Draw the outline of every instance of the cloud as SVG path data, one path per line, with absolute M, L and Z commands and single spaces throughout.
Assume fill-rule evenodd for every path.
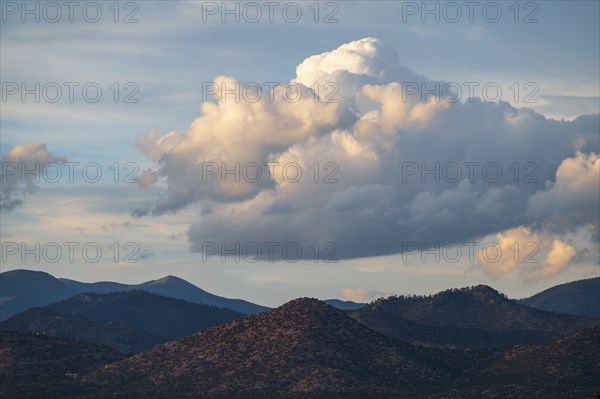
M 544 219 L 547 230 L 560 233 L 571 231 L 582 225 L 589 224 L 593 226 L 598 226 L 600 217 L 600 157 L 594 152 L 586 154 L 578 151 L 574 157 L 565 158 L 559 165 L 554 182 L 548 181 L 545 190 L 541 190 L 529 198 L 528 212 L 537 218 Z
M 357 76 L 364 78 L 373 78 L 377 81 L 416 81 L 421 81 L 425 79 L 399 64 L 398 54 L 395 49 L 378 39 L 370 37 L 344 44 L 334 50 L 306 58 L 296 69 L 296 76 L 295 81 L 311 87 L 315 82 L 337 80 L 345 75 L 354 80 Z
M 560 269 L 565 266 L 575 257 L 576 251 L 573 246 L 563 242 L 559 240 L 553 240 L 552 248 L 546 259 L 547 268 L 545 272 L 546 275 L 550 275 L 556 273 Z
M 49 152 L 46 143 L 33 143 L 19 144 L 15 146 L 8 152 L 3 155 L 1 160 L 2 168 L 0 175 L 1 181 L 0 210 L 11 211 L 22 204 L 25 196 L 32 193 L 39 187 L 38 183 L 43 179 L 53 180 L 55 176 L 47 176 L 45 167 L 52 163 L 57 163 L 55 170 L 61 170 L 62 163 L 66 162 L 66 158 L 62 157 L 56 157 Z
M 561 240 L 558 236 L 543 231 L 535 232 L 528 228 L 521 226 L 506 231 L 500 232 L 486 242 L 478 253 L 478 261 L 481 268 L 488 275 L 496 277 L 506 274 L 513 270 L 518 270 L 522 279 L 526 281 L 535 281 L 556 274 L 566 268 L 578 253 L 574 246 Z
M 139 187 L 144 190 L 148 188 L 158 181 L 158 174 L 154 171 L 150 169 L 146 169 L 148 170 L 144 170 L 138 182 Z
M 505 102 L 489 103 L 475 98 L 452 103 L 433 96 L 410 95 L 409 87 L 432 87 L 432 81 L 402 66 L 400 54 L 385 42 L 370 37 L 341 45 L 337 49 L 307 58 L 296 67 L 296 77 L 289 82 L 301 96 L 298 101 L 290 101 L 282 84 L 253 102 L 242 96 L 238 102 L 231 90 L 245 83 L 229 76 L 217 76 L 213 83 L 215 101 L 202 102 L 199 115 L 184 131 L 172 131 L 162 135 L 155 130 L 137 138 L 137 147 L 157 164 L 147 175 L 159 177 L 168 186 L 165 195 L 148 206 L 133 213 L 137 216 L 171 213 L 193 205 L 200 209 L 189 230 L 190 250 L 199 252 L 206 241 L 224 243 L 226 248 L 250 242 L 301 242 L 305 248 L 317 242 L 322 249 L 328 242 L 337 244 L 339 259 L 399 254 L 407 241 L 427 244 L 469 241 L 522 227 L 567 243 L 557 221 L 577 215 L 569 223 L 573 229 L 599 225 L 590 187 L 597 151 L 600 146 L 598 116 L 583 115 L 569 122 L 548 119 L 529 108 L 518 109 Z M 578 183 L 568 175 L 586 172 L 585 181 Z M 313 259 L 311 251 L 304 251 L 304 258 Z M 319 248 L 321 258 L 327 253 Z M 501 267 L 512 269 L 508 262 Z
M 593 114 L 597 113 L 600 106 L 600 97 L 596 96 L 590 96 L 552 95 L 540 95 L 540 104 L 532 104 L 535 110 L 551 118 L 560 119 L 572 120 L 583 114 Z

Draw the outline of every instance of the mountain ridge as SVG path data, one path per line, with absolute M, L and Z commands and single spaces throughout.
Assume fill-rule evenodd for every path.
M 518 397 L 537 397 L 564 399 L 591 397 L 600 385 L 599 347 L 600 327 L 596 326 L 577 331 L 546 344 L 520 344 L 498 349 L 472 351 L 414 345 L 378 331 L 350 317 L 350 312 L 342 311 L 317 299 L 304 297 L 290 301 L 270 311 L 242 317 L 151 348 L 137 354 L 111 362 L 100 363 L 74 381 L 65 381 L 63 376 L 36 369 L 14 381 L 16 395 L 5 395 L 0 397 L 31 397 L 31 381 L 43 380 L 43 384 L 34 386 L 34 392 L 46 392 L 43 397 L 90 399 L 120 398 L 197 397 L 201 391 L 203 399 L 434 399 L 468 399 Z M 453 306 L 461 306 L 467 297 L 478 306 L 488 306 L 474 310 L 504 309 L 511 306 L 546 315 L 552 314 L 523 306 L 486 287 L 447 290 L 435 296 L 407 298 L 407 305 L 421 307 L 444 298 Z M 367 308 L 383 309 L 405 299 L 391 298 L 372 302 Z M 81 303 L 96 303 L 100 294 L 83 294 L 76 296 Z M 52 358 L 52 350 L 37 349 L 40 354 Z M 106 296 L 131 296 L 133 293 L 115 293 Z M 574 316 L 560 315 L 570 320 L 586 319 Z M 431 308 L 427 318 L 438 313 Z M 6 364 L 20 361 L 13 357 Z
M 164 296 L 185 300 L 191 302 L 227 308 L 247 314 L 259 313 L 271 309 L 240 299 L 234 299 L 222 297 L 208 292 L 180 278 L 171 275 L 137 284 L 125 284 L 107 281 L 88 283 L 62 278 L 57 278 L 48 273 L 23 269 L 18 269 L 0 273 L 0 285 L 1 289 L 0 306 L 0 320 L 5 320 L 20 312 L 33 307 L 42 306 L 68 298 L 80 292 L 93 292 L 102 294 L 122 291 L 141 290 Z
M 102 294 L 92 293 L 79 293 L 67 299 L 47 305 L 42 308 L 31 308 L 12 317 L 5 321 L 3 328 L 21 331 L 43 331 L 70 338 L 88 340 L 113 347 L 126 352 L 139 352 L 172 339 L 178 339 L 213 325 L 217 325 L 243 316 L 243 314 L 226 308 L 221 308 L 210 305 L 200 304 L 138 290 Z
M 600 318 L 600 277 L 595 277 L 557 285 L 549 288 L 527 298 L 520 299 L 519 303 L 542 310 L 567 314 Z
M 466 349 L 479 349 L 508 346 L 521 342 L 546 343 L 580 329 L 600 324 L 600 320 L 579 316 L 556 314 L 525 306 L 505 296 L 489 286 L 480 285 L 456 289 L 449 289 L 429 296 L 394 296 L 378 299 L 357 310 L 349 311 L 349 315 L 376 331 L 410 342 L 428 345 L 447 347 L 460 347 Z
M 371 330 L 347 316 L 344 312 L 313 298 L 298 298 L 271 311 L 234 320 L 223 325 L 210 328 L 178 341 L 169 342 L 127 359 L 104 367 L 84 376 L 83 382 L 93 384 L 95 391 L 104 393 L 109 387 L 120 386 L 120 390 L 144 397 L 150 385 L 158 396 L 165 388 L 177 395 L 186 392 L 202 392 L 208 397 L 250 397 L 254 398 L 285 397 L 289 394 L 308 396 L 312 393 L 338 398 L 345 393 L 369 395 L 395 391 L 412 392 L 450 378 L 452 373 L 437 364 L 433 357 L 414 353 L 412 348 Z

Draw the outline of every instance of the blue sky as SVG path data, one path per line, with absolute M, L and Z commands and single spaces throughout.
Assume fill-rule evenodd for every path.
M 21 20 L 21 2 L 3 2 L 1 30 L 1 78 L 3 92 L 0 149 L 5 162 L 20 160 L 73 162 L 100 165 L 104 177 L 93 184 L 80 177 L 51 183 L 42 179 L 37 190 L 22 197 L 24 186 L 2 188 L 23 204 L 2 211 L 1 235 L 4 242 L 98 242 L 107 254 L 112 243 L 136 242 L 137 264 L 109 261 L 33 262 L 9 256 L 1 269 L 28 268 L 86 281 L 111 280 L 134 282 L 175 274 L 220 295 L 242 297 L 272 306 L 302 295 L 368 300 L 387 293 L 429 293 L 446 287 L 486 283 L 515 296 L 524 296 L 557 283 L 598 275 L 596 198 L 594 194 L 598 148 L 598 113 L 600 109 L 599 3 L 595 1 L 477 2 L 471 23 L 462 2 L 438 2 L 439 22 L 430 14 L 421 22 L 422 2 L 293 2 L 304 13 L 297 23 L 288 23 L 279 10 L 287 3 L 281 2 L 270 24 L 264 2 L 256 2 L 263 14 L 257 23 L 221 19 L 220 2 L 139 1 L 119 3 L 118 24 L 111 3 L 99 3 L 103 16 L 95 23 L 85 21 L 94 16 L 76 8 L 72 24 L 63 5 L 61 21 L 50 24 L 53 10 Z M 307 65 L 305 71 L 341 86 L 339 110 L 331 107 L 267 111 L 222 106 L 221 116 L 245 114 L 248 130 L 221 130 L 223 119 L 211 133 L 208 118 L 189 128 L 202 114 L 203 85 L 222 75 L 244 82 L 303 82 L 296 69 L 307 58 L 330 51 L 332 61 Z M 228 146 L 247 131 L 248 157 L 239 161 L 267 161 L 268 156 L 340 163 L 340 184 L 314 187 L 259 186 L 244 192 L 210 192 L 185 177 L 201 161 L 215 161 L 214 148 L 231 163 L 240 157 Z M 499 107 L 467 105 L 440 109 L 414 123 L 395 119 L 393 84 L 408 79 L 401 66 L 432 81 L 500 85 L 505 105 Z M 427 184 L 401 185 L 393 178 L 398 162 L 501 162 L 506 175 L 514 162 L 539 164 L 539 182 L 534 184 Z M 253 235 L 264 240 L 335 242 L 340 246 L 340 262 L 221 262 L 219 257 L 203 261 L 200 242 L 231 240 L 245 244 Z M 502 261 L 489 265 L 462 257 L 458 263 L 424 261 L 402 262 L 402 245 L 393 244 L 392 236 L 405 243 L 502 242 L 537 243 L 542 269 L 529 272 L 520 254 L 517 262 Z M 278 133 L 253 124 L 247 116 L 279 111 L 276 122 L 287 116 L 307 124 L 293 138 L 272 139 Z M 64 94 L 56 103 L 7 93 L 10 87 L 57 82 Z M 129 171 L 139 176 L 145 170 L 158 181 L 145 189 L 122 181 Z M 102 89 L 102 99 L 88 103 L 79 88 L 91 82 Z M 271 200 L 280 213 L 266 217 L 251 212 Z M 150 211 L 143 217 L 132 216 L 164 198 L 166 212 Z M 171 131 L 179 150 L 167 149 L 156 140 Z M 366 115 L 376 115 L 375 133 L 360 133 Z M 77 82 L 73 102 L 68 101 L 65 82 Z M 329 62 L 350 75 L 325 74 Z M 334 145 L 342 146 L 356 158 L 344 161 Z M 140 139 L 156 128 L 153 144 L 140 145 Z M 525 103 L 524 96 L 534 90 L 538 103 Z M 375 48 L 360 47 L 366 38 L 376 38 Z M 463 16 L 454 24 L 451 20 L 457 3 Z M 350 42 L 360 43 L 349 50 L 333 51 Z M 471 200 L 483 210 L 462 209 Z M 503 11 L 497 22 L 490 22 L 497 7 Z M 332 13 L 337 22 L 324 24 L 325 15 Z M 495 121 L 513 114 L 513 124 Z M 18 147 L 29 143 L 43 143 L 46 147 Z M 346 113 L 357 107 L 359 121 Z M 372 69 L 362 74 L 352 70 L 365 66 Z M 120 182 L 113 182 L 116 161 Z M 573 121 L 581 115 L 597 115 L 589 119 Z M 515 81 L 520 91 L 516 102 L 514 96 Z M 128 14 L 138 22 L 123 23 Z M 159 161 L 166 154 L 173 154 L 170 161 Z M 314 10 L 319 8 L 318 22 L 314 23 Z M 125 95 L 138 102 L 124 103 Z M 391 131 L 379 138 L 381 129 Z

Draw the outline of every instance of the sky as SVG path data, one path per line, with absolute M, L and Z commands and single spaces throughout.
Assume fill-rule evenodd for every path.
M 600 3 L 596 1 L 446 2 L 376 1 L 221 2 L 183 1 L 61 2 L 1 2 L 0 44 L 2 193 L 1 208 L 2 270 L 31 269 L 82 281 L 114 281 L 136 283 L 175 274 L 214 294 L 275 306 L 300 296 L 367 301 L 390 294 L 429 294 L 446 288 L 487 284 L 513 297 L 525 297 L 556 284 L 600 275 L 599 231 L 600 207 Z

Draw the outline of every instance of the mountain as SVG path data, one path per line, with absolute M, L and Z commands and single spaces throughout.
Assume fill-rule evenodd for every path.
M 201 391 L 203 398 L 383 398 L 390 394 L 424 392 L 452 382 L 454 371 L 448 364 L 448 357 L 426 348 L 420 348 L 390 339 L 369 329 L 347 316 L 343 312 L 315 299 L 302 298 L 288 303 L 272 311 L 232 321 L 224 325 L 208 329 L 178 341 L 169 342 L 134 356 L 101 368 L 83 377 L 83 381 L 89 397 L 180 397 Z M 465 367 L 465 352 L 457 353 L 453 362 L 458 368 Z
M 59 279 L 75 292 L 83 292 L 106 293 L 119 291 L 140 290 L 151 292 L 159 295 L 176 298 L 192 302 L 210 305 L 232 309 L 245 314 L 256 314 L 270 309 L 250 302 L 239 299 L 232 299 L 220 297 L 205 291 L 182 279 L 174 276 L 170 275 L 157 280 L 153 280 L 143 283 L 135 285 L 131 285 L 109 282 L 84 283 L 67 279 Z
M 358 303 L 351 301 L 346 301 L 335 299 L 326 299 L 328 300 L 324 300 L 324 302 L 338 309 L 343 310 L 355 310 L 360 308 L 366 305 L 365 303 Z
M 488 331 L 471 327 L 453 326 L 444 326 L 418 323 L 401 317 L 390 307 L 381 307 L 371 311 L 348 312 L 349 315 L 364 325 L 385 335 L 420 346 L 452 349 L 479 350 L 505 347 L 524 342 L 545 342 L 551 340 L 552 336 L 546 332 L 518 331 Z
M 64 278 L 57 279 L 67 286 L 72 292 L 77 293 L 86 292 L 102 294 L 108 293 L 117 292 L 127 291 L 132 289 L 130 285 L 120 283 L 103 281 L 103 282 L 86 283 Z
M 75 341 L 38 334 L 34 334 L 0 331 L 0 397 L 9 399 L 22 398 L 60 397 L 69 391 L 74 375 L 80 376 L 102 365 L 122 359 L 124 355 L 114 349 L 103 346 L 99 346 L 89 342 Z
M 528 391 L 532 394 L 550 388 L 559 393 L 558 397 L 589 397 L 590 391 L 600 390 L 600 327 L 596 327 L 582 330 L 547 345 L 539 346 L 526 345 L 514 347 L 504 353 L 500 359 L 481 371 L 481 382 L 488 381 L 495 381 L 508 377 L 517 380 L 527 380 L 527 385 L 523 391 Z
M 64 301 L 48 305 L 48 308 L 60 313 L 82 316 L 100 322 L 119 324 L 130 324 L 141 330 L 147 331 L 153 334 L 171 339 L 175 339 L 190 335 L 206 327 L 222 324 L 226 322 L 244 316 L 240 313 L 229 309 L 195 303 L 142 291 L 129 291 L 124 292 L 104 294 L 82 293 Z
M 165 297 L 143 291 L 128 291 L 108 294 L 80 293 L 66 300 L 48 305 L 43 308 L 34 308 L 18 314 L 4 322 L 5 328 L 21 331 L 42 330 L 63 337 L 89 340 L 114 347 L 127 352 L 138 352 L 164 342 L 190 335 L 210 326 L 218 325 L 243 316 L 241 313 L 228 309 L 193 303 L 174 298 Z
M 4 320 L 17 313 L 32 307 L 41 306 L 70 297 L 74 292 L 68 287 L 48 273 L 28 270 L 14 270 L 0 273 L 0 320 Z
M 231 299 L 218 296 L 207 292 L 180 278 L 169 275 L 160 279 L 147 282 L 136 286 L 132 286 L 132 289 L 138 289 L 154 293 L 165 296 L 172 297 L 192 302 L 232 309 L 245 314 L 254 314 L 270 310 L 270 308 L 262 306 L 240 299 Z
M 555 286 L 541 292 L 528 298 L 523 299 L 518 302 L 521 304 L 542 310 L 559 313 L 600 318 L 600 277 L 576 281 Z
M 518 398 L 548 398 L 552 399 L 589 398 L 600 396 L 600 333 L 600 326 L 588 329 L 584 329 L 546 345 L 518 345 L 493 355 L 494 360 L 469 376 L 470 381 L 459 381 L 459 384 L 468 383 L 465 387 L 449 390 L 440 395 L 427 396 L 427 398 L 450 399 L 478 398 L 489 399 Z
M 207 399 L 365 399 L 475 399 L 530 398 L 572 399 L 589 398 L 600 389 L 600 326 L 584 329 L 544 345 L 523 344 L 497 350 L 471 351 L 430 348 L 409 344 L 375 332 L 351 318 L 344 312 L 315 299 L 300 298 L 268 312 L 233 320 L 223 325 L 206 329 L 177 341 L 171 341 L 126 358 L 106 348 L 52 337 L 20 334 L 22 344 L 2 343 L 0 362 L 0 397 L 29 397 L 94 399 L 107 398 L 178 398 L 201 397 Z M 78 372 L 78 379 L 67 379 L 67 373 Z
M 167 341 L 166 337 L 160 337 L 140 329 L 129 323 L 103 323 L 81 316 L 59 313 L 47 307 L 35 307 L 15 315 L 2 323 L 2 330 L 23 333 L 31 333 L 72 340 L 93 342 L 97 344 L 111 347 L 125 353 L 139 352 Z
M 231 299 L 218 296 L 205 291 L 182 279 L 173 276 L 169 276 L 139 284 L 132 285 L 110 282 L 85 283 L 67 279 L 58 279 L 47 273 L 24 270 L 14 270 L 0 273 L 0 320 L 5 320 L 17 313 L 32 307 L 41 306 L 68 298 L 78 293 L 87 292 L 104 294 L 105 293 L 136 290 L 142 290 L 168 297 L 177 298 L 191 302 L 227 308 L 246 314 L 255 314 L 271 309 L 269 308 L 239 299 Z
M 521 305 L 487 286 L 481 285 L 468 288 L 447 290 L 431 296 L 399 296 L 379 299 L 358 310 L 350 311 L 349 315 L 370 328 L 398 339 L 430 346 L 438 346 L 477 349 L 508 346 L 519 343 L 544 343 L 571 333 L 580 329 L 600 324 L 598 320 L 568 315 L 555 314 Z

